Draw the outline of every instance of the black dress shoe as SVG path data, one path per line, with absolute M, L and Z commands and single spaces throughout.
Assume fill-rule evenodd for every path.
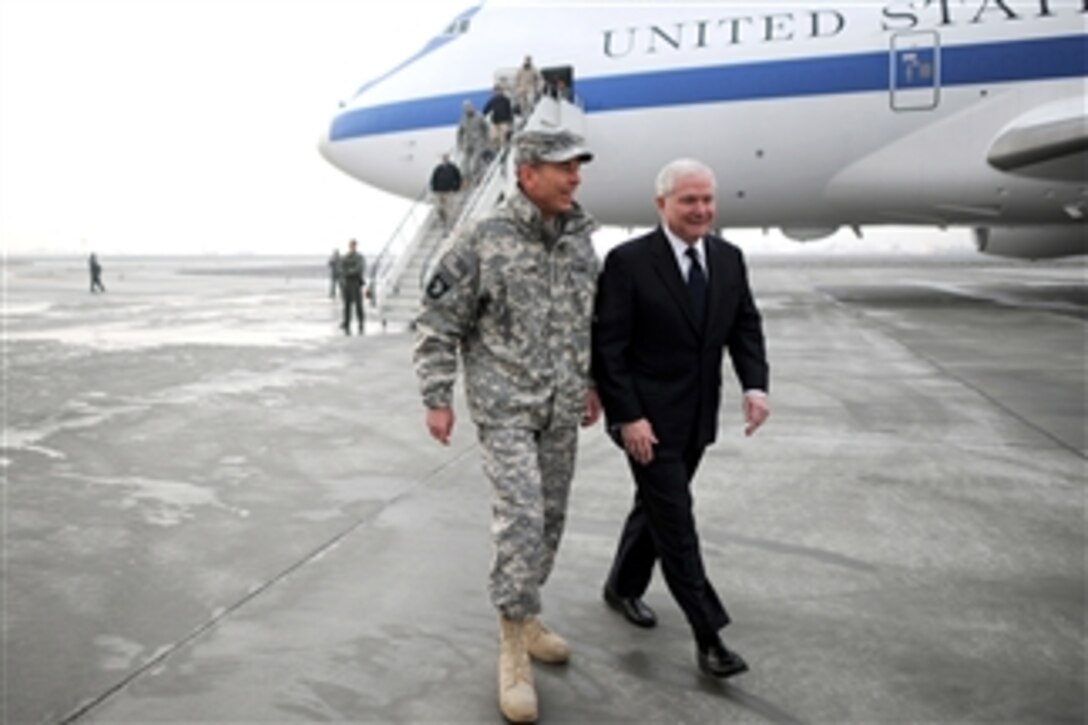
M 727 678 L 748 671 L 748 666 L 740 655 L 728 649 L 723 644 L 717 643 L 706 647 L 698 646 L 697 651 L 697 660 L 699 669 L 706 675 L 721 678 Z
M 623 614 L 628 621 L 637 626 L 645 628 L 653 628 L 656 624 L 656 614 L 639 597 L 620 597 L 610 587 L 606 585 L 603 592 L 605 602 L 613 609 Z

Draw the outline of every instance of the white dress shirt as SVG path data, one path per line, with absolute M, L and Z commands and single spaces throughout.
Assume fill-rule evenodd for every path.
M 676 258 L 683 279 L 687 282 L 692 260 L 686 254 L 687 249 L 694 248 L 709 285 L 709 270 L 706 260 L 705 240 L 701 237 L 691 245 L 673 233 L 666 224 L 662 223 L 662 227 Z

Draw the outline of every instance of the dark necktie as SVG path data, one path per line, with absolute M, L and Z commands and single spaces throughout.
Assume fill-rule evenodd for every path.
M 690 247 L 684 252 L 689 257 L 690 263 L 687 282 L 693 308 L 696 325 L 701 330 L 705 311 L 706 299 L 707 281 L 697 253 L 694 248 Z

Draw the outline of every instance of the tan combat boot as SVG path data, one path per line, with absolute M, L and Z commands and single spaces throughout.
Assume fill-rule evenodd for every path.
M 500 710 L 509 721 L 515 723 L 535 722 L 537 718 L 537 699 L 533 681 L 531 666 L 525 640 L 525 623 L 500 617 L 499 699 Z
M 535 615 L 525 621 L 524 630 L 527 650 L 531 657 L 541 662 L 549 664 L 563 664 L 569 660 L 571 652 L 568 644 L 564 639 L 547 628 Z

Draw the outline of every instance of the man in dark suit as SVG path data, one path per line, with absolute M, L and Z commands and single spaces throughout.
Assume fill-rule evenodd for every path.
M 687 618 L 696 639 L 698 667 L 706 674 L 725 678 L 748 670 L 744 660 L 725 646 L 718 632 L 731 620 L 704 571 L 695 524 L 690 484 L 706 446 L 715 440 L 719 407 L 723 351 L 727 349 L 744 393 L 745 434 L 752 435 L 770 413 L 767 396 L 769 373 L 760 316 L 750 291 L 742 252 L 709 232 L 715 216 L 715 179 L 712 171 L 697 161 L 682 159 L 666 165 L 657 177 L 656 202 L 662 224 L 652 233 L 624 242 L 608 254 L 599 280 L 593 336 L 593 372 L 612 437 L 625 449 L 637 489 L 604 590 L 605 601 L 637 626 L 653 627 L 657 617 L 641 598 L 649 584 L 655 561 L 660 560 L 666 583 Z

